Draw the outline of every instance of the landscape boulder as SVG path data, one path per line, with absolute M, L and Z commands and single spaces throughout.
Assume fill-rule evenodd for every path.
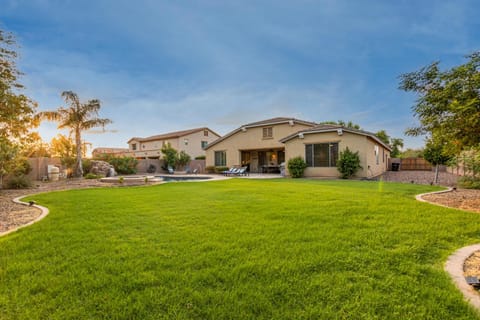
M 91 173 L 97 175 L 107 176 L 111 176 L 114 171 L 114 167 L 107 162 L 98 160 L 92 160 L 91 163 L 91 168 L 89 173 Z

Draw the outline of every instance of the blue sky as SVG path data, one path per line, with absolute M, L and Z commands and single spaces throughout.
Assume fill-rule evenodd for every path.
M 404 137 L 403 131 L 416 123 L 411 111 L 415 95 L 398 90 L 399 75 L 416 70 L 436 60 L 445 68 L 464 63 L 464 56 L 480 48 L 480 3 L 475 0 L 435 1 L 379 0 L 216 1 L 90 0 L 2 0 L 0 15 L 0 28 L 14 33 L 20 46 L 19 68 L 25 73 L 21 81 L 27 88 L 25 93 L 38 102 L 40 110 L 52 110 L 63 104 L 59 94 L 67 89 L 78 93 L 82 100 L 97 98 L 102 101 L 101 116 L 114 120 L 105 134 L 87 134 L 83 137 L 95 146 L 126 147 L 130 138 L 206 126 L 223 135 L 243 124 L 279 116 L 294 117 L 309 121 L 350 120 L 373 132 L 384 129 L 393 137 L 403 138 L 407 147 L 423 146 L 423 138 Z M 55 123 L 40 126 L 40 134 L 49 141 L 57 132 Z

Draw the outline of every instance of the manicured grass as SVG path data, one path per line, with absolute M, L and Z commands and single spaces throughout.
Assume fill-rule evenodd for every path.
M 0 319 L 361 319 L 479 319 L 462 297 L 442 268 L 447 258 L 457 248 L 480 241 L 480 218 L 478 214 L 443 208 L 415 201 L 413 195 L 435 189 L 424 186 L 352 181 L 262 180 L 233 179 L 226 181 L 191 183 L 172 183 L 151 187 L 80 190 L 39 195 L 31 198 L 51 209 L 50 215 L 39 223 L 0 239 Z

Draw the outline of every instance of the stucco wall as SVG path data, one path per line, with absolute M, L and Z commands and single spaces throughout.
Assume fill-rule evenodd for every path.
M 382 162 L 382 153 L 383 147 L 378 143 L 380 156 L 379 161 L 379 165 L 376 164 L 376 159 L 374 153 L 375 142 L 366 136 L 345 132 L 340 136 L 335 132 L 326 132 L 328 133 L 305 134 L 303 139 L 295 138 L 285 143 L 285 153 L 286 163 L 290 159 L 299 156 L 305 159 L 305 144 L 332 143 L 339 143 L 339 153 L 348 147 L 351 151 L 359 153 L 362 169 L 357 172 L 356 177 L 372 177 L 386 171 L 388 162 Z M 305 171 L 305 176 L 310 177 L 339 177 L 339 173 L 336 167 L 308 167 Z M 389 151 L 385 149 L 385 154 Z
M 204 131 L 201 130 L 194 133 L 177 138 L 164 139 L 142 142 L 136 140 L 132 140 L 129 145 L 130 151 L 129 156 L 140 157 L 162 157 L 161 149 L 164 143 L 170 143 L 171 146 L 178 151 L 184 151 L 192 157 L 193 160 L 196 156 L 205 155 L 205 151 L 201 147 L 201 141 L 207 141 L 209 144 L 219 138 L 219 137 L 209 130 L 208 136 L 204 136 Z M 137 143 L 137 150 L 132 150 L 132 143 Z M 188 144 L 185 144 L 185 139 L 188 139 Z
M 220 137 L 215 135 L 209 130 L 208 136 L 204 136 L 203 130 L 193 134 L 187 135 L 181 138 L 180 139 L 180 147 L 176 150 L 180 151 L 184 151 L 191 156 L 192 160 L 193 159 L 198 156 L 205 155 L 205 151 L 202 149 L 201 144 L 202 141 L 207 141 L 207 143 L 211 143 Z M 186 146 L 185 144 L 185 139 L 189 140 Z
M 241 150 L 253 150 L 284 149 L 284 144 L 279 142 L 279 140 L 293 133 L 294 133 L 310 127 L 296 123 L 292 127 L 287 123 L 283 124 L 273 125 L 267 125 L 259 127 L 247 128 L 245 132 L 241 130 L 210 148 L 206 151 L 206 166 L 215 166 L 214 151 L 226 151 L 226 156 L 227 166 L 232 167 L 230 166 L 240 165 L 241 161 Z M 264 139 L 263 136 L 263 128 L 272 126 L 272 138 Z

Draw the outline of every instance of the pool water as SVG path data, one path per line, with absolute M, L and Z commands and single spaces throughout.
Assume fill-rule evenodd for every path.
M 156 178 L 160 178 L 164 181 L 166 182 L 173 181 L 183 181 L 202 180 L 207 180 L 212 178 L 213 177 L 197 176 L 181 176 L 157 175 Z

